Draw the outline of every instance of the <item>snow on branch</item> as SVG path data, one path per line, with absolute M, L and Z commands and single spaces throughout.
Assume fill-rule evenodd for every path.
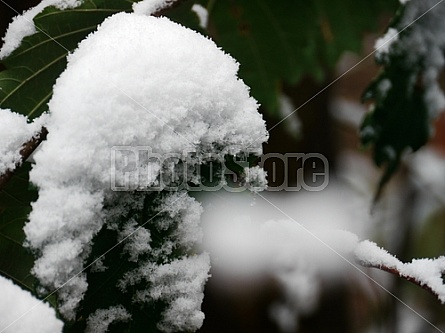
M 48 132 L 44 126 L 47 115 L 42 116 L 31 123 L 27 123 L 27 116 L 12 112 L 7 109 L 0 109 L 0 190 L 5 186 L 8 181 L 13 175 L 16 168 L 31 155 L 42 141 L 45 140 Z
M 359 243 L 354 252 L 357 260 L 362 266 L 376 268 L 398 276 L 421 287 L 434 295 L 443 303 L 445 303 L 445 287 L 442 276 L 445 272 L 445 256 L 434 259 L 414 259 L 409 263 L 404 263 L 373 242 L 367 240 Z

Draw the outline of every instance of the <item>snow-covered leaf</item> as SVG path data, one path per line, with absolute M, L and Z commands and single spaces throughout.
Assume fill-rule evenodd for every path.
M 383 71 L 370 85 L 363 95 L 364 100 L 372 100 L 370 111 L 362 123 L 360 132 L 362 144 L 366 146 L 372 146 L 375 163 L 379 166 L 385 166 L 386 169 L 379 186 L 379 192 L 396 170 L 404 153 L 417 150 L 427 142 L 432 132 L 432 121 L 445 106 L 445 98 L 438 84 L 439 73 L 443 70 L 445 49 L 445 40 L 443 36 L 445 25 L 443 18 L 445 14 L 445 3 L 434 0 L 412 0 L 402 6 L 386 34 L 376 44 L 376 60 L 383 65 Z
M 66 67 L 66 55 L 76 47 L 78 43 L 90 33 L 108 16 L 123 10 L 131 10 L 131 2 L 120 0 L 96 0 L 92 1 L 84 1 L 79 7 L 61 10 L 53 6 L 48 7 L 34 17 L 26 18 L 22 24 L 29 24 L 29 20 L 34 20 L 36 32 L 24 38 L 19 47 L 1 61 L 6 68 L 5 71 L 0 72 L 0 107 L 9 109 L 26 115 L 31 119 L 36 117 L 48 109 L 47 104 L 52 94 L 52 88 L 56 79 Z

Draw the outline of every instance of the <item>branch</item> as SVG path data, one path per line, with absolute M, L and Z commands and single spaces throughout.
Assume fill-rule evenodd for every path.
M 404 263 L 373 242 L 366 240 L 360 242 L 354 250 L 355 257 L 357 262 L 364 267 L 372 267 L 392 274 L 402 278 L 426 290 L 437 297 L 444 305 L 445 302 L 445 285 L 442 277 L 445 271 L 445 256 L 432 259 L 425 258 L 419 259 L 414 259 L 410 262 Z
M 428 285 L 418 280 L 414 277 L 405 275 L 401 273 L 398 269 L 394 267 L 390 267 L 383 265 L 374 265 L 367 263 L 359 262 L 360 265 L 364 267 L 374 268 L 390 273 L 406 280 L 422 288 L 430 293 L 436 297 L 439 298 L 440 295 L 436 292 Z
M 19 153 L 23 159 L 16 164 L 14 169 L 7 170 L 4 174 L 0 175 L 0 191 L 4 189 L 9 180 L 13 177 L 15 171 L 22 163 L 22 162 L 27 160 L 31 155 L 35 151 L 42 141 L 46 140 L 48 132 L 46 128 L 42 127 L 41 131 L 35 136 L 31 138 L 28 142 L 24 143 Z

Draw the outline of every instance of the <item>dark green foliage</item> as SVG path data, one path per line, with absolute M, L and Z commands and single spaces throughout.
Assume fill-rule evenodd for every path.
M 361 50 L 363 32 L 376 29 L 378 15 L 384 10 L 391 10 L 395 8 L 396 1 L 340 0 L 293 1 L 283 0 L 272 1 L 256 0 L 229 1 L 215 1 L 210 14 L 211 25 L 209 29 L 210 34 L 222 48 L 240 62 L 240 76 L 251 88 L 252 95 L 270 112 L 276 112 L 278 105 L 277 100 L 282 80 L 295 85 L 305 74 L 321 79 L 334 65 L 344 51 L 348 50 L 356 52 Z
M 433 99 L 440 95 L 437 80 L 438 72 L 442 69 L 440 63 L 436 63 L 437 56 L 429 57 L 434 53 L 445 53 L 445 45 L 435 41 L 435 35 L 442 32 L 444 6 L 433 7 L 436 2 L 432 1 L 421 2 L 416 0 L 408 2 L 406 6 L 399 9 L 390 26 L 399 33 L 396 40 L 392 43 L 389 52 L 377 55 L 377 62 L 384 66 L 380 74 L 369 86 L 363 96 L 363 101 L 372 101 L 371 110 L 363 122 L 360 129 L 361 142 L 366 147 L 372 147 L 374 161 L 377 166 L 385 168 L 375 199 L 378 198 L 384 186 L 398 168 L 403 155 L 408 152 L 414 152 L 426 144 L 432 133 L 433 121 L 438 113 L 438 104 Z
M 11 279 L 21 287 L 30 291 L 34 290 L 35 279 L 30 272 L 33 265 L 33 256 L 23 247 L 24 237 L 23 227 L 31 210 L 31 202 L 37 199 L 37 190 L 31 187 L 28 180 L 29 176 L 29 171 L 31 167 L 31 163 L 24 163 L 16 172 L 16 174 L 9 182 L 5 188 L 0 191 L 0 254 L 0 274 Z

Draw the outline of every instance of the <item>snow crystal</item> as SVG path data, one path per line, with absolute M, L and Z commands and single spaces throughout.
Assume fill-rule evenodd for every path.
M 376 56 L 379 58 L 388 53 L 390 49 L 394 42 L 396 42 L 398 38 L 398 33 L 397 29 L 391 28 L 389 28 L 385 35 L 377 40 L 375 44 Z
M 46 142 L 34 156 L 36 164 L 30 174 L 31 181 L 39 187 L 39 198 L 34 204 L 25 230 L 28 245 L 39 255 L 34 271 L 42 284 L 48 288 L 55 288 L 82 270 L 84 261 L 90 254 L 92 241 L 110 214 L 123 215 L 125 207 L 104 213 L 102 209 L 113 196 L 110 187 L 114 178 L 110 158 L 112 150 L 119 146 L 132 152 L 139 147 L 148 147 L 159 156 L 171 156 L 176 164 L 186 153 L 193 152 L 192 164 L 200 163 L 202 155 L 210 153 L 220 155 L 225 147 L 230 147 L 232 153 L 240 153 L 242 147 L 251 147 L 259 155 L 268 136 L 263 120 L 257 110 L 258 104 L 249 94 L 249 88 L 237 77 L 238 63 L 222 51 L 210 40 L 167 19 L 126 13 L 119 13 L 105 20 L 98 30 L 80 43 L 78 49 L 68 56 L 68 66 L 55 83 L 53 96 L 49 104 L 51 115 L 47 126 L 49 134 Z M 167 253 L 177 246 L 188 249 L 203 236 L 197 227 L 202 207 L 187 195 L 180 199 L 173 194 L 167 214 L 177 223 L 177 232 L 165 245 Z M 86 278 L 80 274 L 58 293 L 64 295 L 60 309 L 65 318 L 74 318 L 76 308 L 86 287 Z M 130 241 L 125 250 L 133 253 L 133 260 L 148 250 L 149 234 L 141 229 Z M 146 188 L 149 184 L 139 184 L 141 177 L 121 177 L 130 181 L 131 188 Z M 145 155 L 137 160 L 136 166 L 143 166 L 151 160 Z M 150 168 L 159 173 L 154 176 L 159 177 L 164 165 Z M 200 265 L 204 270 L 203 274 L 207 274 L 208 266 Z
M 14 170 L 18 164 L 22 163 L 22 158 L 20 154 L 20 150 L 24 144 L 39 133 L 47 117 L 44 115 L 37 119 L 32 123 L 28 124 L 26 116 L 12 112 L 7 109 L 0 109 L 0 175 L 9 170 Z
M 113 306 L 107 309 L 99 309 L 97 310 L 87 318 L 87 326 L 84 333 L 104 333 L 108 332 L 108 329 L 111 324 L 117 322 L 127 321 L 132 317 L 123 306 L 119 305 L 117 306 Z
M 199 20 L 199 24 L 201 28 L 206 29 L 208 24 L 208 12 L 206 8 L 199 4 L 194 4 L 191 9 L 197 15 Z
M 27 333 L 31 332 L 50 333 L 62 332 L 63 323 L 57 318 L 54 309 L 47 304 L 33 297 L 29 292 L 22 289 L 7 279 L 0 276 L 0 327 L 0 331 L 4 333 Z
M 75 8 L 81 4 L 82 0 L 43 0 L 36 6 L 26 11 L 21 15 L 16 16 L 10 24 L 7 30 L 6 34 L 3 38 L 4 43 L 0 51 L 0 59 L 4 59 L 20 46 L 23 38 L 32 35 L 37 32 L 36 28 L 33 21 L 34 17 L 40 13 L 46 8 L 50 6 L 54 6 L 59 9 Z

